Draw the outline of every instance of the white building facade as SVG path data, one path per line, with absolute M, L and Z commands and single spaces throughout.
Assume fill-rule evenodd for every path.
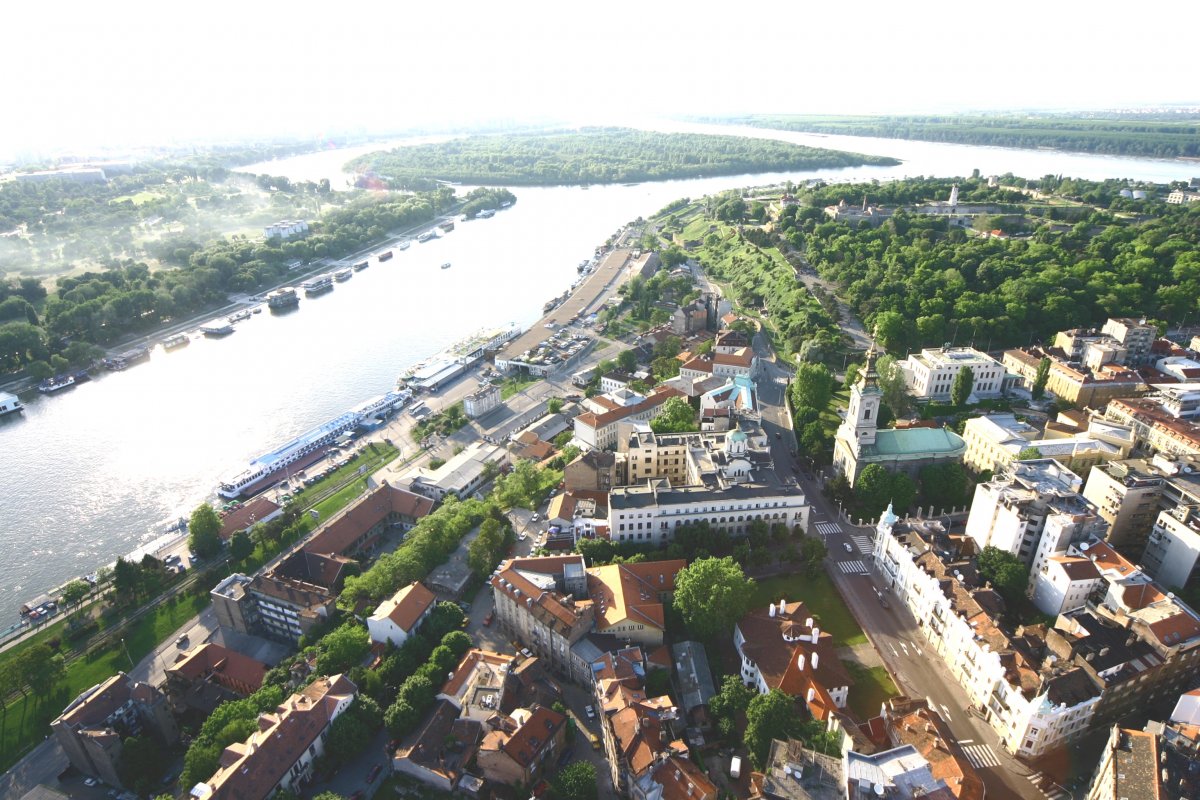
M 922 400 L 937 400 L 948 399 L 957 376 L 964 368 L 969 367 L 973 374 L 972 394 L 979 398 L 998 398 L 1004 390 L 1006 370 L 1000 362 L 983 352 L 970 347 L 923 348 L 923 351 L 897 363 L 903 371 L 906 383 L 913 396 Z

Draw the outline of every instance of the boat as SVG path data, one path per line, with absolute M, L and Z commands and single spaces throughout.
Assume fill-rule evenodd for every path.
M 334 272 L 333 276 L 335 281 L 342 282 L 349 280 L 352 276 L 353 273 L 351 268 L 344 268 Z
M 452 221 L 446 221 L 439 224 L 438 227 L 442 230 L 446 232 L 452 232 L 455 228 L 455 223 Z
M 520 335 L 521 329 L 514 325 L 482 330 L 452 345 L 444 351 L 411 367 L 399 377 L 397 385 L 417 391 L 435 391 L 479 362 L 489 353 L 499 350 L 503 344 Z
M 184 333 L 177 333 L 163 340 L 162 345 L 164 350 L 168 351 L 186 346 L 190 344 L 190 338 Z
M 249 309 L 243 309 L 236 312 L 229 317 L 229 321 L 232 323 L 240 322 L 248 319 L 251 317 L 251 313 Z
M 495 215 L 496 211 L 495 209 L 485 209 L 480 211 L 476 214 L 476 218 L 483 219 L 491 218 Z
M 364 261 L 356 263 L 352 266 L 352 271 L 360 271 L 367 268 L 369 265 L 369 261 Z
M 268 308 L 272 310 L 278 310 L 298 306 L 299 298 L 294 287 L 282 287 L 268 294 L 267 299 Z
M 231 334 L 234 330 L 233 326 L 227 318 L 219 318 L 206 323 L 199 328 L 200 332 L 207 337 L 222 337 Z
M 324 456 L 325 451 L 340 436 L 381 413 L 388 413 L 407 399 L 405 394 L 390 392 L 365 402 L 329 421 L 308 431 L 277 449 L 254 459 L 246 470 L 220 484 L 218 493 L 221 497 L 232 500 L 253 494 L 258 490 L 277 483 L 279 474 L 284 471 L 298 471 Z
M 397 245 L 397 249 L 402 251 L 408 249 L 411 245 L 411 240 L 404 240 Z
M 429 241 L 437 237 L 436 231 L 430 230 L 422 233 L 418 235 L 417 240 L 420 243 L 424 243 Z
M 251 310 L 251 314 L 257 314 L 261 313 L 262 309 L 262 304 L 254 306 Z
M 379 262 L 390 260 L 393 256 L 393 252 L 390 250 L 379 254 L 377 258 Z
M 304 282 L 302 286 L 307 297 L 323 293 L 333 288 L 333 281 L 331 276 L 327 274 L 323 274 Z
M 512 201 L 506 201 L 508 200 L 501 202 L 500 208 L 502 209 L 510 207 L 512 205 Z
M 90 372 L 86 369 L 82 369 L 71 374 L 77 383 L 87 382 L 91 380 Z
M 446 262 L 442 264 L 440 268 L 444 270 L 448 269 L 452 266 L 451 262 Z
M 102 363 L 107 369 L 115 371 L 121 371 L 133 365 L 150 359 L 150 352 L 148 347 L 138 347 L 109 358 L 104 359 Z
M 44 380 L 38 384 L 37 390 L 44 394 L 51 394 L 75 387 L 76 381 L 72 375 L 67 374 L 65 375 L 58 375 Z
M 0 392 L 0 416 L 23 411 L 24 407 L 17 396 L 6 392 Z

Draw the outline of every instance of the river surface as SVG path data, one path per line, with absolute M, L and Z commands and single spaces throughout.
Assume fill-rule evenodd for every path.
M 168 353 L 156 348 L 150 361 L 50 397 L 28 396 L 26 412 L 0 419 L 0 624 L 26 599 L 133 551 L 210 495 L 219 479 L 240 470 L 252 458 L 390 388 L 404 368 L 484 326 L 533 323 L 545 301 L 563 290 L 576 276 L 575 266 L 627 221 L 651 214 L 678 197 L 697 197 L 724 189 L 807 179 L 862 180 L 924 175 L 1013 174 L 1032 177 L 1053 173 L 1095 179 L 1124 177 L 1162 182 L 1191 177 L 1200 167 L 1184 162 L 793 133 L 673 123 L 658 129 L 731 132 L 900 158 L 901 166 L 747 175 L 614 186 L 514 188 L 518 203 L 491 219 L 460 223 L 455 231 L 427 244 L 416 244 L 383 264 L 375 263 L 322 297 L 302 300 L 298 310 L 280 317 L 265 311 L 238 325 L 235 334 L 218 340 L 195 339 L 189 347 Z M 345 185 L 344 162 L 374 146 L 296 156 L 241 168 L 246 171 Z

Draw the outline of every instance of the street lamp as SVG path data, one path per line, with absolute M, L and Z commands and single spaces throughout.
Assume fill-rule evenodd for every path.
M 126 642 L 124 638 L 120 638 L 120 643 L 124 652 L 126 656 L 129 661 L 131 671 L 134 667 L 134 664 L 127 648 Z

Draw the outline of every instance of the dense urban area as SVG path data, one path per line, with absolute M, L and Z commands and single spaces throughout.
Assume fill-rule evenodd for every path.
M 809 180 L 680 199 L 611 233 L 531 327 L 488 330 L 401 374 L 395 389 L 252 463 L 178 524 L 174 544 L 102 567 L 28 601 L 0 645 L 0 796 L 19 798 L 189 798 L 193 800 L 448 798 L 695 800 L 1194 798 L 1200 795 L 1200 178 L 1171 184 L 975 174 L 846 184 Z M 357 189 L 231 170 L 290 149 L 229 150 L 136 164 L 41 166 L 0 182 L 0 312 L 0 414 L 18 418 L 32 391 L 51 396 L 103 369 L 121 372 L 163 349 L 230 333 L 242 314 L 283 310 L 473 219 L 502 219 L 521 193 L 446 183 L 584 184 L 895 162 L 756 139 L 592 129 L 410 146 L 357 158 Z M 997 143 L 1034 147 L 1058 131 L 1101 152 L 1179 155 L 1177 125 L 1138 127 L 1097 121 L 1040 125 Z M 922 139 L 940 118 L 753 118 L 738 123 Z M 947 140 L 989 142 L 1017 126 L 968 117 Z

